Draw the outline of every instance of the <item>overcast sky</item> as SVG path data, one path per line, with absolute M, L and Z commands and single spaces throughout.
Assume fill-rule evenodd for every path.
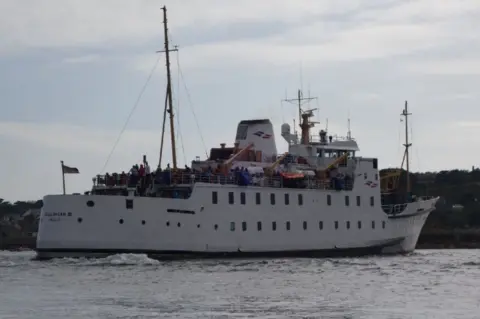
M 310 105 L 320 109 L 316 130 L 325 127 L 327 117 L 330 134 L 345 135 L 350 114 L 352 134 L 358 141 L 362 156 L 379 158 L 380 167 L 399 166 L 402 158 L 403 128 L 399 115 L 407 99 L 411 110 L 412 167 L 416 171 L 431 171 L 480 165 L 480 149 L 478 139 L 480 131 L 479 85 L 480 75 L 480 2 L 476 0 L 255 0 L 166 0 L 162 1 L 138 0 L 49 0 L 35 1 L 1 0 L 0 5 L 0 137 L 2 176 L 0 197 L 9 200 L 40 199 L 43 195 L 62 192 L 60 160 L 79 169 L 82 174 L 66 176 L 67 192 L 82 192 L 91 187 L 91 178 L 101 171 L 156 61 L 160 61 L 106 168 L 108 172 L 127 170 L 146 154 L 152 166 L 157 166 L 166 78 L 163 55 L 154 52 L 163 48 L 162 5 L 167 5 L 172 44 L 180 46 L 179 54 L 172 53 L 172 67 L 179 134 L 177 138 L 179 163 L 184 164 L 222 142 L 233 143 L 237 123 L 243 119 L 270 118 L 274 124 L 279 152 L 288 148 L 279 133 L 282 122 L 292 122 L 297 113 L 294 106 L 280 102 L 286 95 L 293 96 L 299 87 L 320 99 Z M 167 143 L 166 159 L 170 162 L 170 151 Z

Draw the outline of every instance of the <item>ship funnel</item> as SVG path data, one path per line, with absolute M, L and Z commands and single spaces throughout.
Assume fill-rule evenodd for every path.
M 273 126 L 270 120 L 266 119 L 261 119 L 257 120 L 244 120 L 239 123 L 237 127 L 237 131 L 235 141 L 239 146 L 239 148 L 243 149 L 253 143 L 255 151 L 261 151 L 262 157 L 265 158 L 270 158 L 277 155 L 277 151 Z

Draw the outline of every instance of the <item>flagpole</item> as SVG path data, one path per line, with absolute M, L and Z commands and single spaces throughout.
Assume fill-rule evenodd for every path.
M 66 193 L 65 180 L 64 165 L 64 161 L 62 159 L 61 163 L 62 173 L 63 190 L 63 195 L 67 194 Z

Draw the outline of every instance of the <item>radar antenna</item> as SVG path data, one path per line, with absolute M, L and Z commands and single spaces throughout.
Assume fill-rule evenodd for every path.
M 303 110 L 302 107 L 305 104 L 313 100 L 317 100 L 317 97 L 310 97 L 304 98 L 301 89 L 298 90 L 297 98 L 288 99 L 282 100 L 285 102 L 294 103 L 298 105 L 299 117 L 299 124 L 302 132 L 301 137 L 301 144 L 309 144 L 310 140 L 310 135 L 309 131 L 317 122 L 310 121 L 309 118 L 314 116 L 313 112 L 319 109 L 316 108 Z

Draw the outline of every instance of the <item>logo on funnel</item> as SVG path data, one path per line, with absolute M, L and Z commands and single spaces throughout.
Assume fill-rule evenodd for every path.
M 267 139 L 271 137 L 271 135 L 269 134 L 267 134 L 262 131 L 258 131 L 252 134 L 255 135 L 264 139 Z

